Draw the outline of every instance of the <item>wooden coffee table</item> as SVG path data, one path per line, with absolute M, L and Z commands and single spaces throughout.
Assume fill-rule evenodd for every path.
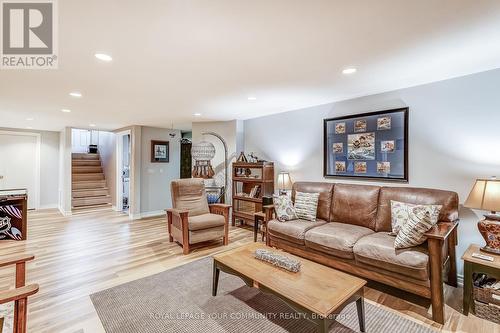
M 277 252 L 278 250 L 255 242 L 214 256 L 213 269 L 213 280 L 212 295 L 216 297 L 220 271 L 240 277 L 247 285 L 277 296 L 298 312 L 304 314 L 307 319 L 317 324 L 320 332 L 327 332 L 331 323 L 346 305 L 356 301 L 359 323 L 361 332 L 365 332 L 365 320 L 363 290 L 366 281 L 361 279 L 294 255 L 286 253 L 286 255 L 301 261 L 301 270 L 297 273 L 290 272 L 254 258 L 254 250 L 259 249 L 266 249 Z

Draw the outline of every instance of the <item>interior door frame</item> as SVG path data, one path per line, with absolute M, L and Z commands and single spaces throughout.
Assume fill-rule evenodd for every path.
M 116 153 L 116 180 L 115 184 L 116 201 L 115 210 L 121 212 L 123 211 L 123 204 L 122 181 L 122 173 L 123 151 L 123 136 L 128 135 L 130 136 L 129 144 L 131 150 L 132 142 L 132 130 L 124 130 L 116 133 Z M 129 201 L 130 201 L 131 195 L 131 188 L 130 184 L 132 183 L 133 172 L 132 167 L 132 163 L 129 163 L 131 167 L 129 171 Z M 131 203 L 129 202 L 129 207 L 128 214 L 131 219 L 132 217 L 132 207 Z M 132 153 L 130 157 L 132 159 Z
M 40 209 L 40 187 L 41 187 L 40 183 L 41 175 L 40 177 L 41 171 L 40 157 L 41 143 L 41 135 L 40 133 L 20 131 L 10 131 L 0 130 L 0 135 L 4 135 L 27 136 L 31 136 L 36 138 L 35 169 L 35 198 L 34 202 L 35 206 L 35 210 Z

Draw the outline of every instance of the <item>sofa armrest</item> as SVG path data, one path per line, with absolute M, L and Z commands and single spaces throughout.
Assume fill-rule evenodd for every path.
M 458 224 L 458 220 L 451 222 L 439 222 L 423 235 L 429 239 L 435 239 L 444 240 L 448 238 L 453 231 L 457 228 Z

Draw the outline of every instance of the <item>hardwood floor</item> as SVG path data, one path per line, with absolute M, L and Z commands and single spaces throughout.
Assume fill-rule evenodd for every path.
M 226 248 L 217 243 L 207 248 L 196 249 L 187 256 L 182 256 L 182 248 L 174 243 L 169 243 L 165 218 L 151 218 L 142 220 L 130 221 L 127 216 L 111 211 L 102 211 L 90 213 L 82 213 L 69 217 L 62 217 L 56 209 L 29 213 L 29 232 L 27 241 L 0 241 L 0 256 L 13 253 L 28 252 L 35 254 L 36 260 L 28 265 L 27 281 L 40 284 L 40 292 L 30 299 L 28 323 L 29 332 L 104 332 L 89 297 L 94 292 L 157 273 L 165 270 L 227 249 L 236 247 L 253 241 L 253 234 L 250 230 L 234 227 L 230 229 L 230 244 Z M 444 332 L 500 333 L 500 326 L 478 318 L 471 314 L 467 317 L 460 314 L 461 289 L 446 288 L 446 323 L 443 327 L 431 321 L 428 309 L 371 288 L 366 288 L 367 301 L 397 312 L 405 317 Z M 0 273 L 0 290 L 13 287 L 14 269 L 2 269 Z

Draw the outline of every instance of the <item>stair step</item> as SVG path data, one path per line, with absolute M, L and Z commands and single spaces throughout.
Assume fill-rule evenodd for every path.
M 72 193 L 72 198 L 94 197 L 101 196 L 105 196 L 109 195 L 109 191 L 107 187 L 103 187 L 105 188 L 91 189 L 81 189 L 73 190 Z
M 72 207 L 72 211 L 74 212 L 81 213 L 88 211 L 100 210 L 103 209 L 111 209 L 112 207 L 111 203 L 107 203 L 105 204 L 100 204 L 84 206 Z
M 99 154 L 80 153 L 72 153 L 72 160 L 80 159 L 85 160 L 98 160 L 100 159 Z
M 111 202 L 111 197 L 109 195 L 105 196 L 88 197 L 82 198 L 73 198 L 72 201 L 72 206 L 75 207 L 87 206 L 91 205 L 110 204 Z
M 100 160 L 91 160 L 79 159 L 76 159 L 72 160 L 72 166 L 101 166 L 101 164 Z
M 97 173 L 102 173 L 103 171 L 101 166 L 99 165 L 97 166 L 73 166 L 72 169 L 72 173 L 75 174 Z
M 82 174 L 74 174 L 72 175 L 72 179 L 73 181 L 77 181 L 104 180 L 105 178 L 103 173 L 84 173 Z
M 99 189 L 106 188 L 106 181 L 104 180 L 97 180 L 93 181 L 73 181 L 72 184 L 72 189 L 74 190 L 87 189 Z

